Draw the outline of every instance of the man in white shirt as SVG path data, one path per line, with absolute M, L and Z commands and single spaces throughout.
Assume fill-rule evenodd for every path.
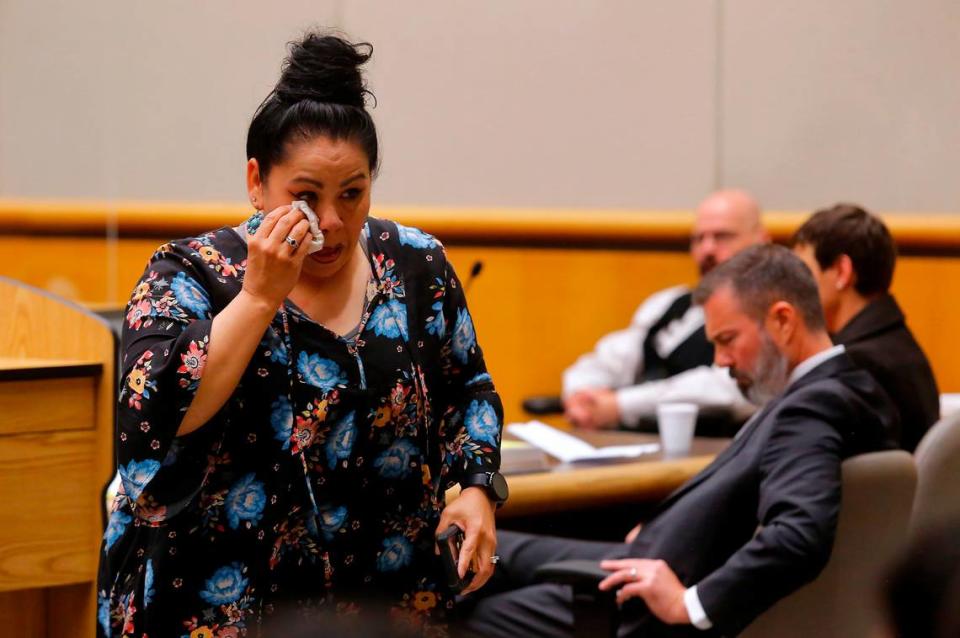
M 755 409 L 743 397 L 725 369 L 713 365 L 713 347 L 705 338 L 703 309 L 691 303 L 691 290 L 685 286 L 675 286 L 652 295 L 637 310 L 629 327 L 602 337 L 593 351 L 580 357 L 563 375 L 563 405 L 567 419 L 576 426 L 587 428 L 638 427 L 642 418 L 654 415 L 658 402 L 693 402 L 705 408 L 728 413 L 736 421 L 741 421 Z M 698 206 L 690 246 L 691 254 L 703 276 L 747 246 L 769 241 L 761 222 L 759 204 L 747 193 L 740 190 L 723 190 L 711 194 Z

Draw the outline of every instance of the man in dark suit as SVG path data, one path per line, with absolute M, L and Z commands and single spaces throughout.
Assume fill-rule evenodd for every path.
M 826 331 L 816 286 L 805 265 L 786 248 L 766 245 L 749 248 L 705 276 L 694 295 L 705 310 L 707 336 L 715 344 L 717 365 L 727 366 L 747 397 L 763 406 L 714 462 L 661 503 L 653 518 L 627 543 L 600 543 L 502 532 L 499 537 L 501 559 L 497 573 L 468 615 L 466 628 L 482 636 L 569 636 L 572 629 L 572 593 L 565 585 L 531 583 L 532 570 L 546 562 L 568 559 L 596 559 L 610 573 L 599 588 L 615 591 L 621 610 L 620 636 L 695 636 L 736 634 L 769 606 L 818 575 L 830 555 L 841 497 L 841 461 L 851 455 L 888 447 L 885 437 L 897 413 L 871 376 L 857 368 L 840 346 L 833 346 Z
M 892 399 L 900 414 L 901 430 L 897 438 L 900 447 L 912 453 L 928 428 L 939 418 L 939 391 L 928 360 L 905 323 L 905 317 L 893 296 L 888 292 L 894 272 L 896 252 L 892 237 L 883 222 L 860 207 L 848 203 L 815 212 L 796 232 L 792 241 L 796 253 L 810 268 L 817 282 L 828 329 L 835 343 L 844 345 L 849 356 L 861 367 L 871 373 Z

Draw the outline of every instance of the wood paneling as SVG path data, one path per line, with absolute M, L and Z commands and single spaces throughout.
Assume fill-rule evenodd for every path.
M 93 376 L 62 379 L 41 379 L 25 381 L 0 381 L 0 413 L 3 417 L 0 421 L 0 435 L 59 430 L 75 430 L 92 429 L 95 425 L 95 391 L 96 381 Z
M 13 636 L 17 638 L 47 638 L 47 620 L 45 591 L 37 589 L 0 592 L 0 626 L 4 635 Z
M 685 250 L 693 215 L 679 211 L 609 211 L 383 208 L 375 213 L 433 232 L 445 242 L 452 262 L 464 280 L 477 260 L 484 262 L 482 273 L 468 287 L 468 297 L 486 359 L 506 405 L 508 419 L 525 418 L 519 405 L 525 395 L 558 392 L 561 372 L 607 332 L 627 325 L 634 310 L 650 293 L 671 285 L 696 282 L 697 274 Z M 75 299 L 100 305 L 123 305 L 153 250 L 168 239 L 240 222 L 249 211 L 242 205 L 41 202 L 0 200 L 0 247 L 7 256 L 0 269 L 15 272 L 26 281 L 42 287 L 55 280 L 63 288 L 76 290 Z M 902 251 L 893 288 L 921 345 L 929 356 L 942 391 L 960 391 L 960 363 L 951 322 L 960 308 L 952 301 L 960 297 L 960 215 L 884 215 Z M 785 239 L 805 217 L 798 213 L 768 213 L 764 221 L 776 239 Z M 51 260 L 49 246 L 56 246 L 59 254 L 84 250 L 83 269 L 68 260 Z M 107 240 L 108 231 L 120 239 Z
M 97 534 L 99 519 L 91 509 L 93 496 L 99 487 L 94 481 L 95 434 L 91 431 L 0 436 L 0 491 L 4 504 L 0 523 L 0 591 L 76 583 L 90 580 L 96 569 L 97 554 L 91 543 Z

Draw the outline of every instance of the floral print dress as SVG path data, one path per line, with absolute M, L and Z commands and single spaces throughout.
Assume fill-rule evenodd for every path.
M 335 335 L 287 301 L 269 326 L 232 397 L 210 421 L 197 431 L 178 437 L 175 432 L 202 378 L 213 317 L 240 292 L 246 261 L 246 243 L 231 227 L 163 245 L 154 253 L 129 302 L 122 342 L 123 360 L 116 446 L 121 484 L 103 541 L 98 586 L 98 635 L 160 638 L 256 636 L 273 617 L 333 610 L 343 614 L 376 609 L 393 626 L 438 628 L 453 603 L 434 552 L 434 535 L 447 488 L 465 473 L 498 470 L 502 407 L 484 363 L 461 286 L 438 240 L 416 229 L 370 217 L 364 230 L 372 272 L 360 325 L 353 335 Z

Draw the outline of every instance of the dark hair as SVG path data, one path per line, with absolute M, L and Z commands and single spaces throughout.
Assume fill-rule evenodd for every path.
M 289 142 L 296 140 L 305 140 L 320 136 L 357 141 L 368 157 L 371 176 L 378 168 L 378 141 L 374 122 L 365 107 L 367 95 L 374 97 L 365 84 L 360 69 L 372 56 L 372 45 L 365 43 L 354 44 L 335 35 L 310 32 L 298 41 L 289 43 L 289 54 L 284 61 L 280 79 L 275 87 L 259 106 L 249 126 L 246 148 L 247 158 L 257 158 L 262 179 L 266 177 L 273 165 L 283 161 Z
M 762 321 L 771 305 L 778 301 L 786 301 L 798 309 L 807 327 L 812 330 L 823 330 L 825 324 L 817 286 L 808 267 L 787 248 L 777 245 L 756 245 L 743 250 L 708 273 L 700 282 L 693 294 L 693 301 L 701 306 L 720 288 L 730 286 L 745 312 L 758 321 Z
M 841 255 L 849 255 L 856 275 L 855 289 L 862 295 L 885 293 L 889 288 L 892 280 L 896 258 L 896 249 L 891 234 L 882 221 L 859 206 L 841 203 L 829 208 L 817 211 L 796 231 L 790 245 L 809 245 L 814 248 L 815 257 L 821 269 L 826 269 L 832 266 Z

